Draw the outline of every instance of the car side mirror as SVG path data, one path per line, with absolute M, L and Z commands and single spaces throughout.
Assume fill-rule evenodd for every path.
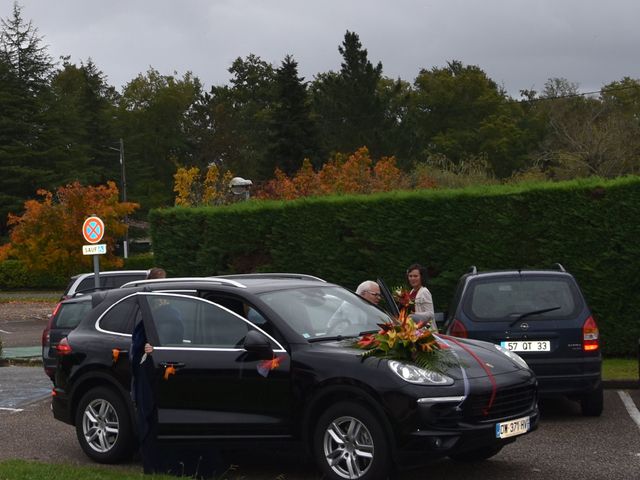
M 256 330 L 250 330 L 246 335 L 243 346 L 246 351 L 254 354 L 260 358 L 268 359 L 273 357 L 273 351 L 269 339 Z

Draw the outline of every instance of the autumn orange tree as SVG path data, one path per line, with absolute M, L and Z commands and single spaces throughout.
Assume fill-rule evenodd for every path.
M 100 257 L 101 269 L 121 267 L 124 262 L 114 254 L 116 239 L 124 236 L 127 226 L 123 221 L 124 217 L 132 213 L 139 205 L 129 202 L 119 202 L 119 192 L 114 182 L 107 182 L 107 185 L 84 186 L 77 182 L 59 188 L 53 192 L 42 189 L 37 192 L 39 198 L 26 201 L 24 215 L 9 215 L 8 224 L 11 229 L 9 243 L 0 247 L 0 260 L 11 258 L 17 259 L 28 269 L 38 273 L 47 272 L 53 276 L 66 276 L 84 270 L 90 269 L 92 264 L 91 257 L 82 255 L 82 245 L 86 243 L 82 235 L 82 226 L 85 219 L 93 214 L 100 217 L 105 223 L 105 233 L 101 243 L 107 243 L 107 254 Z
M 411 188 L 433 188 L 436 184 L 424 174 L 419 178 L 405 173 L 398 168 L 395 157 L 383 157 L 376 161 L 372 159 L 366 147 L 362 147 L 352 154 L 337 153 L 316 172 L 313 168 L 309 160 L 305 160 L 301 168 L 290 177 L 277 169 L 275 173 L 275 178 L 263 184 L 256 192 L 254 196 L 260 199 L 283 199 L 288 200 L 306 196 L 336 194 L 360 193 L 364 194 Z
M 223 172 L 218 166 L 211 164 L 203 175 L 198 167 L 179 167 L 174 175 L 174 179 L 175 205 L 180 206 L 219 205 L 218 204 L 228 203 L 229 198 L 228 187 L 233 175 L 231 171 L 227 170 Z

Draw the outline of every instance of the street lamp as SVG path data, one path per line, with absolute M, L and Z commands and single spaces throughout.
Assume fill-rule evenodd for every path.
M 119 151 L 120 157 L 121 172 L 122 188 L 122 199 L 123 203 L 127 201 L 126 188 L 125 162 L 124 155 L 124 147 L 123 138 L 119 138 L 119 148 L 111 147 L 108 149 Z M 123 248 L 124 258 L 127 259 L 128 257 L 128 219 L 126 215 L 124 220 L 127 225 L 127 228 L 125 232 L 125 238 L 123 242 Z

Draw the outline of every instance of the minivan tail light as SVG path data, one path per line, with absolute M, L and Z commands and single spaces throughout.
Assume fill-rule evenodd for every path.
M 455 318 L 449 330 L 449 334 L 456 337 L 467 338 L 468 338 L 468 332 L 466 328 L 462 322 Z
M 68 342 L 67 338 L 65 337 L 55 346 L 57 355 L 62 356 L 70 355 L 72 353 L 72 349 Z
M 595 321 L 593 317 L 589 316 L 585 322 L 582 329 L 583 331 L 583 350 L 586 352 L 591 351 L 595 351 L 599 349 L 599 330 Z
M 50 337 L 50 331 L 53 325 L 53 321 L 61 306 L 61 301 L 55 307 L 53 311 L 48 320 L 47 324 L 42 333 L 42 340 L 41 338 L 42 347 L 44 347 L 48 344 Z

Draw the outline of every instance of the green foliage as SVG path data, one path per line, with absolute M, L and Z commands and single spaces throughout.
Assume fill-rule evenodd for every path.
M 37 272 L 26 268 L 19 260 L 6 260 L 0 263 L 0 289 L 5 290 L 32 288 L 37 289 L 62 288 L 66 285 L 68 278 L 60 275 L 53 275 L 49 272 Z
M 339 72 L 330 72 L 318 75 L 311 88 L 314 113 L 316 117 L 325 155 L 331 151 L 338 151 L 342 152 L 353 151 L 364 145 L 377 155 L 388 153 L 379 151 L 384 128 L 385 110 L 378 87 L 382 77 L 382 66 L 380 62 L 374 66 L 369 60 L 367 51 L 362 45 L 358 35 L 354 32 L 347 31 L 341 44 L 338 49 L 343 58 Z
M 303 78 L 298 77 L 298 71 L 297 62 L 289 54 L 283 61 L 275 76 L 275 98 L 272 111 L 270 115 L 268 140 L 270 145 L 267 157 L 263 163 L 263 169 L 266 179 L 270 177 L 277 167 L 289 176 L 297 171 L 305 158 L 311 158 L 315 152 L 315 128 L 310 116 L 310 109 L 306 86 L 303 82 Z
M 309 198 L 286 202 L 250 202 L 217 208 L 175 208 L 150 212 L 155 259 L 173 275 L 206 275 L 261 271 L 289 271 L 316 275 L 354 289 L 363 279 L 383 277 L 390 286 L 404 283 L 404 267 L 416 261 L 429 266 L 431 290 L 438 310 L 446 310 L 458 279 L 472 264 L 483 270 L 513 268 L 549 268 L 555 262 L 561 262 L 579 281 L 603 334 L 604 348 L 608 354 L 628 354 L 636 350 L 640 327 L 636 319 L 640 304 L 636 266 L 640 257 L 640 222 L 640 178 L 630 177 L 611 181 L 595 179 L 550 184 L 546 183 L 480 187 L 457 190 L 433 190 L 385 193 L 376 195 Z
M 50 145 L 46 139 L 52 132 L 46 118 L 47 104 L 49 92 L 48 77 L 53 68 L 52 62 L 34 26 L 22 18 L 21 7 L 14 3 L 11 16 L 1 21 L 2 29 L 0 33 L 0 113 L 0 179 L 2 179 L 0 199 L 0 233 L 5 233 L 7 213 L 20 209 L 24 199 L 29 197 L 37 188 L 50 186 L 56 171 L 48 161 L 47 155 Z
M 132 256 L 124 260 L 123 269 L 130 270 L 143 270 L 152 268 L 157 266 L 154 257 L 153 253 L 145 253 Z
M 154 69 L 149 69 L 144 75 L 140 74 L 125 86 L 118 106 L 118 119 L 126 145 L 126 162 L 129 198 L 142 204 L 147 208 L 171 204 L 173 200 L 172 189 L 176 166 L 189 161 L 193 148 L 188 132 L 192 131 L 192 122 L 188 114 L 192 106 L 201 93 L 201 83 L 190 72 L 179 78 L 169 75 L 162 75 Z

